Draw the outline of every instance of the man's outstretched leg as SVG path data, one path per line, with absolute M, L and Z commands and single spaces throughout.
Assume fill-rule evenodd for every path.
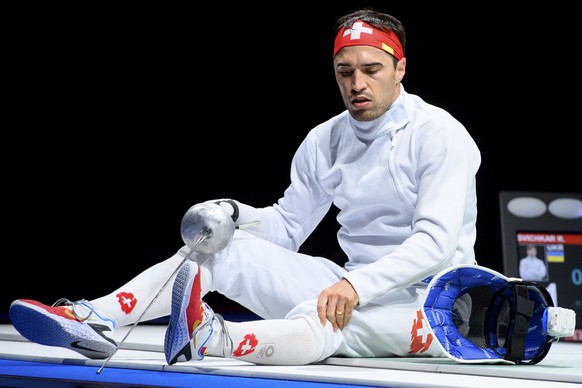
M 195 261 L 186 262 L 178 273 L 172 291 L 172 310 L 164 344 L 165 356 L 168 364 L 193 360 L 202 360 L 205 356 L 232 357 L 245 361 L 258 364 L 283 365 L 304 365 L 318 361 L 324 358 L 323 352 L 326 332 L 337 337 L 335 341 L 341 342 L 341 332 L 334 333 L 329 324 L 325 328 L 320 324 L 316 314 L 299 315 L 292 319 L 270 319 L 245 322 L 227 322 L 210 308 L 200 297 L 201 288 L 199 267 Z
M 62 299 L 50 306 L 30 299 L 19 299 L 12 302 L 9 309 L 9 317 L 16 330 L 29 341 L 44 345 L 68 348 L 90 359 L 106 359 L 116 353 L 117 345 L 113 338 L 114 328 L 133 324 L 140 317 L 161 287 L 173 273 L 184 258 L 185 254 L 182 250 L 170 258 L 147 269 L 117 290 L 98 299 L 73 301 Z M 171 290 L 168 286 L 141 320 L 145 321 L 170 315 Z

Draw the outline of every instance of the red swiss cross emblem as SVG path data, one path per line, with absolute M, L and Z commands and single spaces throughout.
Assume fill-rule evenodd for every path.
M 239 344 L 236 350 L 233 351 L 233 355 L 238 357 L 247 355 L 253 352 L 258 344 L 258 341 L 254 333 L 246 334 L 243 339 Z
M 428 327 L 428 323 L 424 321 L 422 313 L 420 309 L 416 313 L 416 319 L 413 320 L 413 324 L 411 330 L 411 342 L 409 352 L 412 353 L 422 353 L 428 350 L 433 340 L 433 336 Z
M 135 307 L 137 303 L 137 299 L 135 297 L 132 293 L 125 292 L 121 292 L 116 295 L 117 299 L 122 311 L 126 314 L 128 314 L 132 312 L 132 311 Z

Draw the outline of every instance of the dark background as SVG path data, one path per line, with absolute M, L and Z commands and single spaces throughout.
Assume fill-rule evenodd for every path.
M 466 126 L 482 151 L 482 166 L 478 174 L 478 234 L 476 248 L 478 263 L 502 271 L 502 257 L 499 212 L 499 192 L 503 190 L 569 192 L 581 192 L 580 171 L 579 23 L 573 7 L 555 3 L 506 9 L 503 3 L 482 2 L 463 5 L 352 1 L 327 4 L 284 2 L 263 6 L 241 3 L 232 6 L 217 2 L 200 6 L 153 5 L 55 9 L 55 5 L 7 10 L 3 14 L 10 20 L 3 59 L 4 71 L 3 170 L 4 237 L 0 310 L 5 321 L 11 300 L 27 297 L 51 304 L 63 296 L 72 300 L 96 298 L 112 291 L 148 267 L 174 254 L 182 245 L 179 227 L 183 215 L 192 204 L 215 198 L 231 197 L 258 207 L 274 204 L 288 185 L 290 161 L 297 146 L 312 127 L 344 109 L 334 77 L 332 65 L 333 25 L 336 17 L 366 4 L 400 18 L 407 28 L 407 72 L 403 82 L 407 91 L 449 111 Z M 335 240 L 336 226 L 333 211 L 301 250 L 344 262 Z M 245 312 L 242 307 L 212 294 L 209 302 L 216 311 Z

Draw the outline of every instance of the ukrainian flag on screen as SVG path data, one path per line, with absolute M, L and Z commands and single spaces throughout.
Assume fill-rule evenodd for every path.
M 564 250 L 549 250 L 547 251 L 546 252 L 546 257 L 548 262 L 557 263 L 561 263 L 565 262 Z

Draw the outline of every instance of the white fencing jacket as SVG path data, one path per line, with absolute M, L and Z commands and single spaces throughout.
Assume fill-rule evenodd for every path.
M 261 220 L 259 224 L 248 230 L 296 252 L 327 213 L 333 203 L 340 210 L 336 220 L 341 224 L 336 238 L 348 259 L 344 267 L 349 272 L 345 277 L 357 292 L 361 306 L 393 290 L 417 283 L 452 265 L 475 263 L 474 245 L 476 238 L 477 201 L 476 196 L 476 174 L 481 162 L 479 149 L 465 127 L 447 112 L 424 101 L 418 96 L 407 93 L 401 85 L 401 94 L 385 114 L 372 122 L 357 122 L 345 111 L 313 128 L 296 151 L 291 164 L 291 182 L 281 198 L 272 206 L 257 208 L 241 204 L 239 223 Z

